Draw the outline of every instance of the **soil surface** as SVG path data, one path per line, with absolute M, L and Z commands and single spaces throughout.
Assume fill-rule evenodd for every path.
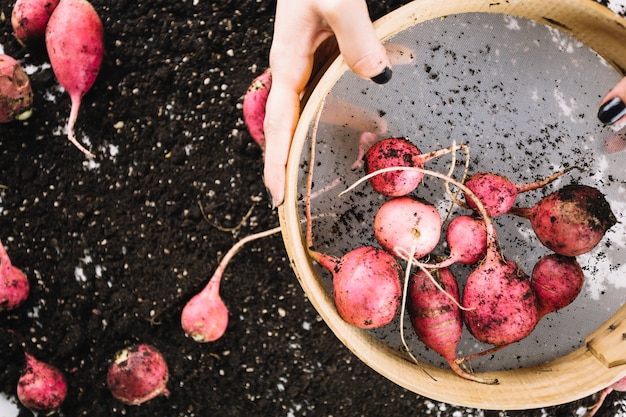
M 262 154 L 244 127 L 241 109 L 242 98 L 251 80 L 266 68 L 276 2 L 263 0 L 186 0 L 92 1 L 104 22 L 107 53 L 97 82 L 85 97 L 77 123 L 77 134 L 98 156 L 92 163 L 67 141 L 63 131 L 69 112 L 69 96 L 59 89 L 42 46 L 24 49 L 13 39 L 10 23 L 12 0 L 0 2 L 0 46 L 27 66 L 36 95 L 34 113 L 28 121 L 0 125 L 0 235 L 14 263 L 28 275 L 32 291 L 26 303 L 14 311 L 0 313 L 0 390 L 15 399 L 16 384 L 24 364 L 23 350 L 62 369 L 70 388 L 59 414 L 65 416 L 340 416 L 574 416 L 595 402 L 592 397 L 544 410 L 516 411 L 482 411 L 438 403 L 403 389 L 365 366 L 333 335 L 306 298 L 290 267 L 280 233 L 248 245 L 228 267 L 222 286 L 222 295 L 230 311 L 230 324 L 223 339 L 200 345 L 184 335 L 179 323 L 182 306 L 207 283 L 221 256 L 241 237 L 278 226 L 277 213 L 271 210 L 262 179 Z M 113 398 L 104 383 L 107 369 L 117 350 L 135 343 L 150 343 L 163 353 L 170 367 L 169 397 L 161 396 L 140 406 L 125 406 Z M 622 394 L 611 394 L 599 416 L 614 416 L 625 408 Z M 383 0 L 369 4 L 374 19 L 402 5 L 403 1 Z M 33 415 L 22 407 L 19 416 Z

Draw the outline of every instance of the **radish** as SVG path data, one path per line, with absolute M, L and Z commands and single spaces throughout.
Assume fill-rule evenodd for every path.
M 264 122 L 266 110 L 266 104 L 271 86 L 272 81 L 271 70 L 268 68 L 261 74 L 254 79 L 248 88 L 243 100 L 243 111 L 244 121 L 249 132 L 254 141 L 264 150 L 265 148 Z
M 31 115 L 34 96 L 29 78 L 18 61 L 8 55 L 0 54 L 0 123 L 7 123 L 16 120 L 27 120 Z
M 472 265 L 477 263 L 485 257 L 487 252 L 487 235 L 485 225 L 482 219 L 465 215 L 461 215 L 452 219 L 448 225 L 446 231 L 446 239 L 450 253 L 448 257 L 442 261 L 434 264 L 430 264 L 428 268 L 440 268 L 449 266 L 455 263 L 460 263 L 466 265 Z
M 12 11 L 11 22 L 15 37 L 22 45 L 26 45 L 35 41 L 43 40 L 46 27 L 52 13 L 58 4 L 60 0 L 16 0 Z
M 145 344 L 140 344 L 119 350 L 108 370 L 106 382 L 114 398 L 128 405 L 139 405 L 160 395 L 170 396 L 167 387 L 169 376 L 167 363 L 160 352 L 152 346 Z
M 374 230 L 375 238 L 382 247 L 392 253 L 398 248 L 403 249 L 405 253 L 411 253 L 410 249 L 415 248 L 415 252 L 411 255 L 416 258 L 424 257 L 436 247 L 440 239 L 441 231 L 441 218 L 434 206 L 430 205 L 409 197 L 396 197 L 384 203 L 379 209 L 374 220 Z
M 621 392 L 626 392 L 626 377 L 622 378 L 601 391 L 600 391 L 598 399 L 594 406 L 582 417 L 593 417 L 598 411 L 601 407 L 607 396 L 614 391 Z
M 597 189 L 590 186 L 575 184 L 570 184 L 543 198 L 530 208 L 512 208 L 509 213 L 529 219 L 535 234 L 544 246 L 558 254 L 566 256 L 577 256 L 588 252 L 594 248 L 603 237 L 607 230 L 618 222 L 603 194 Z
M 83 97 L 95 82 L 103 59 L 104 49 L 102 23 L 98 14 L 92 5 L 86 0 L 60 0 L 49 20 L 45 34 L 46 47 L 54 74 L 61 85 L 69 94 L 71 102 L 71 108 L 68 123 L 68 139 L 90 159 L 95 156 L 81 145 L 77 140 L 74 133 L 74 128 Z
M 334 301 L 338 312 L 344 321 L 357 327 L 366 329 L 382 327 L 390 323 L 396 315 L 400 304 L 401 290 L 400 278 L 402 270 L 395 257 L 385 250 L 371 246 L 364 246 L 351 250 L 339 259 L 309 249 L 310 257 L 333 274 Z
M 17 395 L 20 402 L 26 407 L 34 411 L 50 411 L 58 409 L 66 397 L 67 391 L 67 384 L 64 375 L 60 370 L 53 366 L 38 360 L 33 356 L 25 352 L 26 365 L 24 370 L 18 381 L 17 388 Z
M 405 138 L 391 137 L 379 141 L 370 147 L 364 157 L 364 166 L 368 175 L 376 171 L 389 167 L 414 167 L 423 168 L 426 162 L 437 157 L 462 148 L 466 149 L 467 145 L 463 144 L 424 154 L 409 140 Z M 394 197 L 403 196 L 413 191 L 420 184 L 424 174 L 418 170 L 393 170 L 369 178 L 370 183 L 377 192 L 386 196 Z
M 516 199 L 518 194 L 540 188 L 555 180 L 573 168 L 569 168 L 558 172 L 546 178 L 536 182 L 525 184 L 517 184 L 512 182 L 504 176 L 487 172 L 479 172 L 471 176 L 466 180 L 465 185 L 480 199 L 491 218 L 504 214 L 512 208 Z M 476 210 L 476 205 L 471 199 L 467 199 L 467 204 L 471 209 Z
M 575 300 L 583 288 L 584 280 L 584 274 L 580 266 L 575 257 L 569 257 L 556 254 L 550 254 L 541 258 L 535 265 L 531 274 L 531 285 L 537 298 L 538 304 L 538 314 L 540 318 L 547 314 L 558 310 L 568 305 Z
M 456 280 L 450 269 L 444 268 L 430 270 L 433 279 L 439 282 L 441 288 L 436 287 L 424 268 L 418 271 L 410 278 L 408 290 L 408 310 L 412 326 L 419 339 L 427 346 L 439 354 L 446 360 L 453 371 L 460 376 L 466 379 L 483 383 L 494 384 L 498 381 L 494 379 L 483 379 L 467 372 L 460 367 L 456 360 L 456 349 L 461 337 L 463 325 L 461 310 L 458 306 L 459 298 L 459 292 Z M 450 299 L 448 295 L 454 296 L 454 301 Z
M 21 270 L 13 266 L 6 250 L 1 241 L 0 244 L 0 311 L 7 310 L 11 310 L 21 305 L 28 297 L 30 291 L 30 287 L 28 279 Z

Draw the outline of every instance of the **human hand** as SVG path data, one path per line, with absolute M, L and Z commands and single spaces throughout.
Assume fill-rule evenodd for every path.
M 601 103 L 598 113 L 598 117 L 600 121 L 608 125 L 612 125 L 625 118 L 626 114 L 626 76 L 605 96 Z
M 323 42 L 334 35 L 341 53 L 347 64 L 357 75 L 381 84 L 390 80 L 392 74 L 390 61 L 384 48 L 374 31 L 365 0 L 277 0 L 277 6 L 273 41 L 270 51 L 270 66 L 272 73 L 272 85 L 267 101 L 264 128 L 266 142 L 264 154 L 264 180 L 274 207 L 281 205 L 284 199 L 285 175 L 286 165 L 290 147 L 300 113 L 300 98 L 312 74 L 315 53 Z

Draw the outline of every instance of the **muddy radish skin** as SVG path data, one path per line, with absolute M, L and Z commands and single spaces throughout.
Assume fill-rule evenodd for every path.
M 250 134 L 253 139 L 263 151 L 265 148 L 264 123 L 266 111 L 266 105 L 272 81 L 271 73 L 270 69 L 266 69 L 262 74 L 256 77 L 248 88 L 244 97 L 243 104 L 243 111 L 244 121 Z
M 32 108 L 34 96 L 29 78 L 22 67 L 17 60 L 10 56 L 5 54 L 0 54 L 0 123 L 5 123 L 12 122 L 16 120 L 26 120 L 32 113 Z
M 46 27 L 52 13 L 58 4 L 60 0 L 16 0 L 11 15 L 11 22 L 15 37 L 23 45 L 27 45 L 43 39 Z
M 53 71 L 58 81 L 70 96 L 71 106 L 68 122 L 68 139 L 89 158 L 95 156 L 81 145 L 75 137 L 74 128 L 83 97 L 91 88 L 95 81 L 100 69 L 104 53 L 103 26 L 98 14 L 92 5 L 86 0 L 60 0 L 49 20 L 45 34 L 45 43 Z
M 405 138 L 386 138 L 375 143 L 366 153 L 364 159 L 364 165 L 365 169 L 368 174 L 383 168 L 394 166 L 411 166 L 424 167 L 424 162 L 421 156 L 421 152 L 412 142 Z M 405 195 L 413 191 L 419 184 L 423 177 L 423 173 L 415 171 L 396 171 L 385 173 L 374 177 L 370 179 L 371 186 L 379 193 L 388 196 L 396 197 Z
M 446 240 L 450 253 L 447 258 L 437 263 L 431 265 L 432 268 L 440 268 L 447 267 L 455 263 L 467 265 L 472 265 L 477 263 L 485 257 L 487 252 L 487 233 L 483 219 L 465 215 L 459 215 L 451 220 L 446 229 Z
M 159 351 L 152 346 L 145 344 L 139 344 L 120 350 L 116 355 L 114 361 L 109 368 L 106 381 L 113 397 L 123 403 L 130 405 L 140 405 L 160 395 L 169 395 L 167 384 L 169 377 L 169 371 L 165 360 Z
M 30 285 L 28 280 L 23 272 L 12 264 L 4 245 L 0 241 L 0 311 L 14 309 L 18 307 L 27 299 L 30 292 Z
M 584 274 L 582 269 L 575 257 L 568 257 L 556 254 L 548 254 L 540 259 L 535 265 L 531 274 L 531 285 L 537 298 L 539 319 L 545 315 L 556 311 L 565 307 L 573 302 L 580 293 L 584 285 Z
M 586 185 L 572 184 L 564 187 L 538 201 L 532 208 L 512 208 L 509 213 L 529 219 L 535 234 L 542 244 L 555 253 L 566 256 L 577 256 L 589 252 L 600 242 L 607 230 L 617 223 L 616 218 L 604 196 L 598 189 Z
M 463 370 L 456 361 L 456 350 L 462 334 L 463 324 L 461 310 L 456 303 L 440 290 L 427 275 L 424 270 L 419 270 L 410 279 L 408 289 L 408 311 L 412 326 L 419 339 L 428 347 L 439 354 L 446 360 L 453 371 L 460 376 L 466 379 L 482 383 L 495 384 L 498 380 L 480 378 Z M 432 277 L 437 280 L 443 290 L 459 302 L 459 291 L 456 279 L 450 269 L 444 268 L 431 270 Z
M 441 218 L 434 206 L 409 197 L 398 197 L 387 201 L 378 210 L 374 220 L 374 228 L 375 238 L 382 247 L 392 253 L 396 253 L 396 248 L 404 249 L 402 253 L 410 253 L 414 247 L 413 257 L 418 258 L 426 256 L 437 246 L 441 233 Z
M 26 407 L 34 411 L 51 411 L 59 408 L 66 396 L 67 392 L 67 384 L 64 375 L 60 370 L 53 366 L 38 360 L 33 356 L 25 352 L 26 365 L 24 370 L 18 381 L 17 390 L 17 395 L 20 402 Z
M 363 246 L 349 252 L 339 259 L 310 250 L 311 257 L 322 266 L 331 272 L 333 276 L 334 302 L 338 312 L 344 321 L 357 327 L 367 329 L 381 327 L 390 323 L 396 315 L 400 304 L 401 290 L 400 278 L 402 273 L 401 267 L 393 256 L 383 249 L 371 246 Z

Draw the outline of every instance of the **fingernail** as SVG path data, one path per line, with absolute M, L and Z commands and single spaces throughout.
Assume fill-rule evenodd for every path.
M 602 123 L 610 125 L 616 122 L 624 116 L 626 115 L 626 106 L 622 100 L 618 97 L 614 97 L 600 107 L 597 117 Z
M 385 67 L 385 69 L 379 74 L 371 78 L 372 81 L 378 84 L 384 84 L 390 81 L 392 77 L 393 72 L 392 71 L 389 67 Z

